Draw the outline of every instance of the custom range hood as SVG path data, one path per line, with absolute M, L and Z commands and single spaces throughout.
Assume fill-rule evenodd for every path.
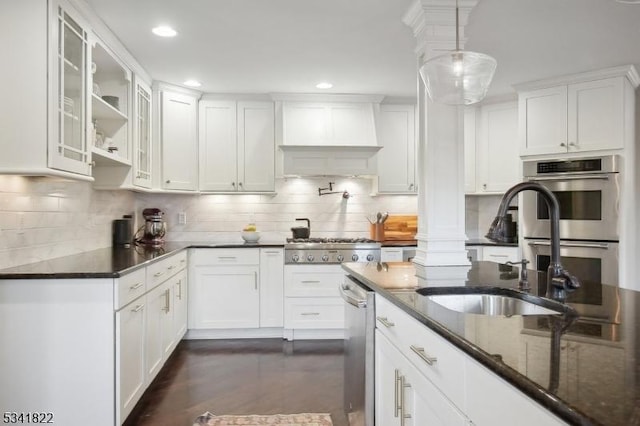
M 276 139 L 282 154 L 283 176 L 367 176 L 376 174 L 376 154 L 382 147 L 378 146 L 376 133 L 375 116 L 383 96 L 351 95 L 272 95 L 276 108 Z

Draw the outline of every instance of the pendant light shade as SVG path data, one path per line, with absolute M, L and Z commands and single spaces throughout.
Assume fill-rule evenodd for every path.
M 426 61 L 421 67 L 419 72 L 424 82 L 430 98 L 435 102 L 453 105 L 469 105 L 481 101 L 487 93 L 497 66 L 496 60 L 492 57 L 485 54 L 467 51 L 460 51 L 459 46 L 459 16 L 458 5 L 456 0 L 456 49 L 452 52 L 437 56 Z
M 419 71 L 425 85 L 430 98 L 435 102 L 453 105 L 468 105 L 481 101 L 486 95 L 493 77 L 497 64 L 496 60 L 490 56 L 480 53 L 457 50 L 451 53 L 440 55 L 425 62 Z

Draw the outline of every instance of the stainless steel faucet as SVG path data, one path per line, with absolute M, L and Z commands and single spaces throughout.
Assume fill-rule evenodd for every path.
M 566 299 L 566 293 L 574 290 L 580 287 L 580 282 L 577 277 L 570 274 L 560 263 L 560 252 L 559 219 L 560 213 L 558 200 L 552 192 L 538 183 L 534 182 L 522 182 L 507 190 L 503 197 L 496 216 L 486 236 L 490 240 L 498 242 L 506 242 L 506 221 L 507 211 L 510 203 L 517 194 L 525 190 L 532 190 L 538 192 L 546 202 L 549 213 L 550 221 L 551 253 L 550 263 L 547 273 L 547 288 L 546 297 L 554 299 L 564 303 Z

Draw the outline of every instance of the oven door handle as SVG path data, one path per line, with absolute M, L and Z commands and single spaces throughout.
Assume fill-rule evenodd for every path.
M 553 176 L 529 177 L 528 181 L 557 181 L 580 180 L 609 180 L 610 177 L 609 174 L 582 174 L 580 175 Z
M 339 287 L 340 293 L 343 299 L 348 303 L 358 308 L 367 308 L 367 303 L 366 299 L 360 299 L 353 296 L 348 286 L 343 283 Z
M 561 242 L 560 245 L 562 247 L 588 248 L 593 248 L 602 249 L 606 250 L 609 249 L 609 244 L 605 243 L 598 243 L 576 242 Z M 534 246 L 550 246 L 550 241 L 530 241 L 527 245 Z

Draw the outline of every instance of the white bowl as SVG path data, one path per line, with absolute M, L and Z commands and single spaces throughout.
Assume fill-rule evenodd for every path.
M 243 231 L 242 230 L 241 235 L 244 241 L 248 243 L 257 243 L 260 238 L 260 232 L 258 231 Z

